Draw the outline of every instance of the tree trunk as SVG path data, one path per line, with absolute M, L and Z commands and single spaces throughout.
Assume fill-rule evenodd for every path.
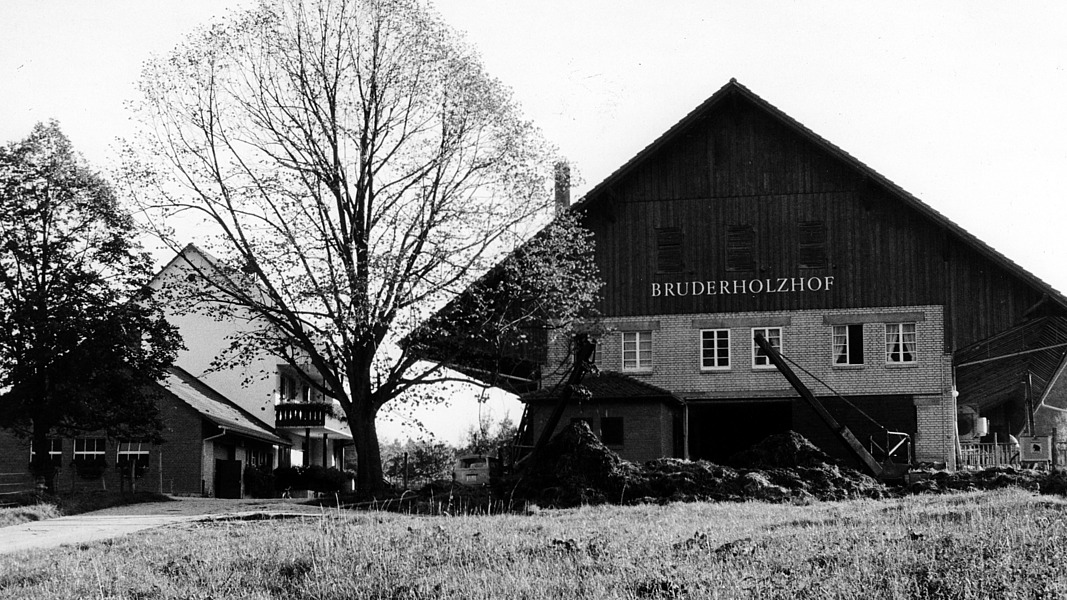
M 357 455 L 357 465 L 356 490 L 358 494 L 368 496 L 379 494 L 385 488 L 380 449 L 376 429 L 376 412 L 362 407 L 355 407 L 346 412 Z
M 33 459 L 31 463 L 31 471 L 39 488 L 43 487 L 49 493 L 55 493 L 55 469 L 49 453 L 51 447 L 49 436 L 51 425 L 35 419 L 31 441 L 33 453 Z

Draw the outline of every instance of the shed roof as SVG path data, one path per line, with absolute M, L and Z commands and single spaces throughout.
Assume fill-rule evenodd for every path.
M 956 352 L 956 382 L 961 402 L 977 401 L 981 410 L 987 410 L 1009 401 L 1020 401 L 1024 398 L 1027 385 L 1036 404 L 1058 375 L 1062 364 L 1067 357 L 1067 319 L 1060 317 L 1043 317 L 1028 321 L 989 339 Z
M 206 384 L 179 367 L 171 367 L 161 383 L 166 390 L 204 417 L 223 429 L 245 436 L 279 445 L 290 445 L 287 441 L 275 433 L 273 429 Z
M 591 392 L 593 401 L 618 400 L 658 400 L 681 404 L 682 400 L 669 391 L 624 374 L 616 372 L 605 371 L 595 375 L 588 376 L 583 380 L 582 385 Z M 560 391 L 558 387 L 544 388 L 519 397 L 523 402 L 537 402 L 554 400 L 558 398 Z

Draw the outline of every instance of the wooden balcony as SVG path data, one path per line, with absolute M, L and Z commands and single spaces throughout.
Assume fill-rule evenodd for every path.
M 333 405 L 326 403 L 282 403 L 275 406 L 275 426 L 280 428 L 289 427 L 317 428 L 327 426 L 327 420 L 334 417 Z

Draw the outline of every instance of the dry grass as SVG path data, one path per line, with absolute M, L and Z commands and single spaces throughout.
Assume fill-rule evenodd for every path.
M 0 527 L 4 527 L 29 522 L 54 518 L 62 516 L 56 505 L 52 504 L 43 503 L 38 504 L 5 508 L 0 508 Z
M 64 598 L 285 598 L 308 599 L 387 598 L 943 598 L 1067 598 L 1067 575 L 1061 567 L 1067 557 L 1067 501 L 1016 490 L 991 492 L 790 506 L 752 503 L 583 508 L 526 515 L 423 517 L 392 514 L 331 512 L 306 520 L 213 523 L 158 530 L 109 542 L 65 550 L 0 556 L 0 596 L 7 598 L 59 599 Z

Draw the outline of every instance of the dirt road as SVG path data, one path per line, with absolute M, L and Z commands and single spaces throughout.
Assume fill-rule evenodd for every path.
M 191 498 L 165 502 L 146 503 L 115 507 L 74 516 L 32 522 L 0 528 L 0 553 L 11 553 L 29 549 L 52 548 L 69 544 L 78 544 L 116 537 L 142 530 L 185 522 L 216 518 L 250 518 L 257 515 L 321 515 L 325 510 L 318 507 L 301 505 L 289 500 L 234 500 Z

